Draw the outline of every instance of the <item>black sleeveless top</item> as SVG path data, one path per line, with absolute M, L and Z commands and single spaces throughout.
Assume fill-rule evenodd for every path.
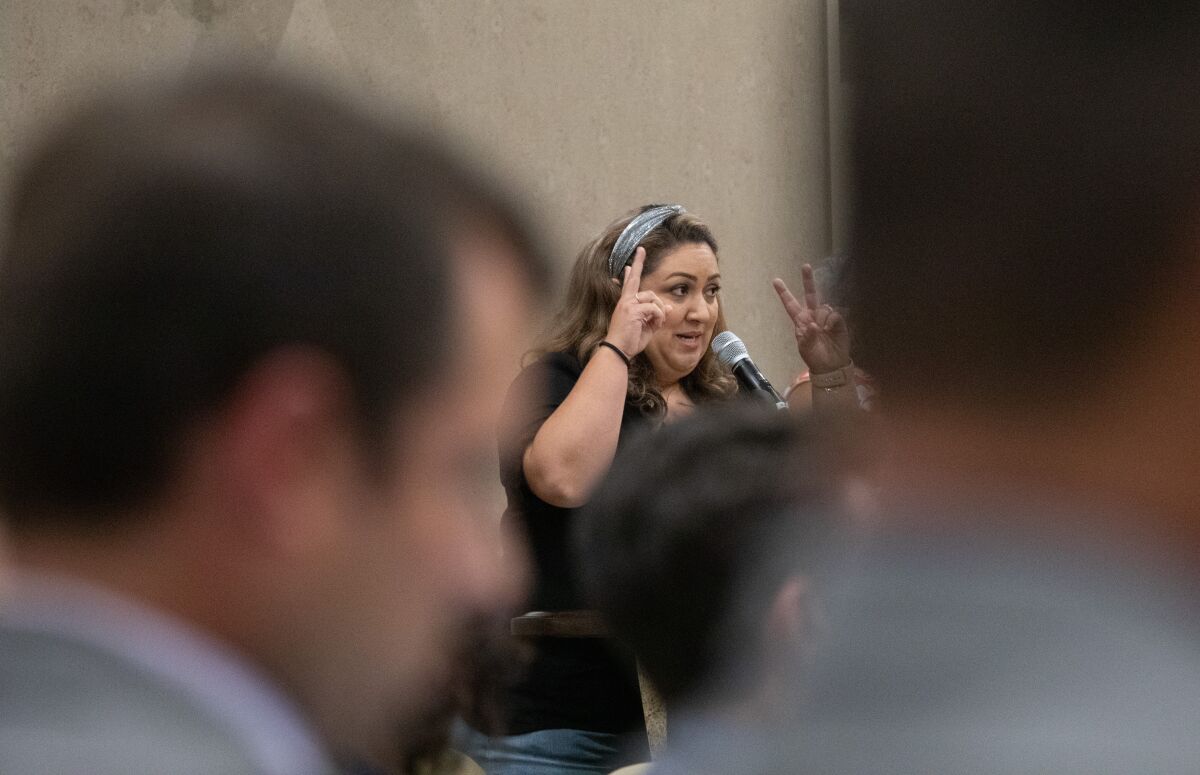
M 524 533 L 530 546 L 535 576 L 529 610 L 555 611 L 587 608 L 579 590 L 572 534 L 576 509 L 557 507 L 538 498 L 529 487 L 522 466 L 523 454 L 544 422 L 566 398 L 576 384 L 583 367 L 577 358 L 567 353 L 549 353 L 530 365 L 517 377 L 506 403 L 506 432 L 500 440 L 500 474 L 508 498 L 504 522 Z M 643 728 L 644 721 L 633 655 L 623 651 L 611 640 L 599 638 L 539 638 L 536 643 L 537 653 L 523 680 L 506 693 L 507 733 L 520 734 L 545 729 L 575 729 L 622 734 Z M 651 429 L 655 422 L 627 403 L 622 419 L 618 450 L 635 434 Z

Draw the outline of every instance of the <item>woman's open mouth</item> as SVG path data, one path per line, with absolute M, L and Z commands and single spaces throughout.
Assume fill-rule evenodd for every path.
M 692 332 L 690 333 L 684 333 L 676 334 L 675 336 L 678 341 L 686 347 L 691 348 L 702 346 L 702 332 Z

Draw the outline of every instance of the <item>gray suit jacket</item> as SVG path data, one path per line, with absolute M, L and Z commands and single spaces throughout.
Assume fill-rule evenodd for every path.
M 58 635 L 10 628 L 0 623 L 0 774 L 9 775 L 138 775 L 142 773 L 169 773 L 176 775 L 257 773 L 248 751 L 243 750 L 235 734 L 179 690 L 164 684 L 121 658 L 93 646 Z

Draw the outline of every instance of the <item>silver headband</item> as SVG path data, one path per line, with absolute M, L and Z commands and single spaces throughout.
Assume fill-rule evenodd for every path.
M 674 204 L 657 206 L 636 215 L 624 229 L 616 241 L 609 258 L 610 275 L 617 278 L 625 266 L 632 258 L 637 247 L 647 235 L 673 215 L 687 211 L 680 205 Z

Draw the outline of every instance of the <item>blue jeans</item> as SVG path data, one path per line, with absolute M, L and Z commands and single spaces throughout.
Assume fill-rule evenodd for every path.
M 455 724 L 452 741 L 453 748 L 467 754 L 490 775 L 606 775 L 629 761 L 622 760 L 619 736 L 615 734 L 571 729 L 540 730 L 524 734 L 490 738 L 460 721 Z

